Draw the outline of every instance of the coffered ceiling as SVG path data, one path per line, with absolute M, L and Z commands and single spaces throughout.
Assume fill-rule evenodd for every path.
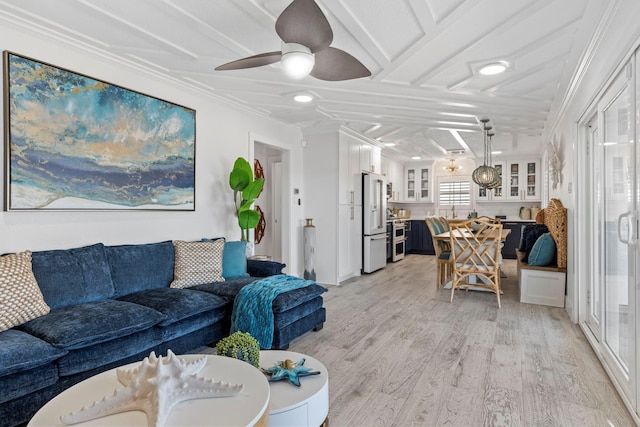
M 280 41 L 274 29 L 276 19 L 291 0 L 0 0 L 0 23 L 50 37 L 100 55 L 156 73 L 201 93 L 243 106 L 280 121 L 306 127 L 338 122 L 381 142 L 397 144 L 383 149 L 404 161 L 415 155 L 436 159 L 451 157 L 450 151 L 465 150 L 464 157 L 482 157 L 482 136 L 478 119 L 488 117 L 496 132 L 492 147 L 507 154 L 527 155 L 542 152 L 544 130 L 554 109 L 562 102 L 608 2 L 603 0 L 316 0 L 334 30 L 333 46 L 350 52 L 373 72 L 370 78 L 330 83 L 309 77 L 293 81 L 284 74 L 280 64 L 235 71 L 213 71 L 216 66 L 242 57 L 280 49 Z M 485 77 L 478 72 L 481 65 L 501 60 L 509 64 L 506 73 Z M 316 98 L 308 104 L 295 103 L 292 96 L 303 91 Z M 110 80 L 109 76 L 94 76 Z

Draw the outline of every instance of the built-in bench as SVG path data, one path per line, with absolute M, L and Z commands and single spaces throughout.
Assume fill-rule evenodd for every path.
M 531 266 L 523 260 L 525 253 L 516 250 L 519 281 L 520 302 L 558 307 L 564 307 L 565 301 L 565 296 L 567 261 L 567 211 L 558 199 L 551 199 L 548 207 L 539 211 L 536 217 L 536 223 L 546 225 L 556 245 L 556 265 L 544 266 Z

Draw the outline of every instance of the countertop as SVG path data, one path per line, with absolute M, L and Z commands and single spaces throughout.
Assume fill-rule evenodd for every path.
M 502 222 L 508 222 L 513 223 L 511 222 L 526 223 L 535 223 L 535 220 L 523 220 L 516 216 L 507 216 L 507 218 L 502 220 Z M 413 215 L 409 217 L 388 218 L 387 220 L 388 222 L 392 221 L 396 219 L 412 220 L 423 221 L 425 218 L 425 216 L 421 216 Z M 459 219 L 465 219 L 463 218 L 456 218 Z

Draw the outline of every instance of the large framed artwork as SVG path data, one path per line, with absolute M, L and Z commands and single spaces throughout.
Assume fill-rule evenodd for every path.
M 5 113 L 5 210 L 195 210 L 195 111 L 185 107 L 10 52 L 4 51 Z

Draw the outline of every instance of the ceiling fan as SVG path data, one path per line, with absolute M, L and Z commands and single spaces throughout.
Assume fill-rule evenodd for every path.
M 275 26 L 276 32 L 282 40 L 282 47 L 281 51 L 268 52 L 233 61 L 216 67 L 215 70 L 232 70 L 257 67 L 271 64 L 281 61 L 283 66 L 289 75 L 294 78 L 301 78 L 309 74 L 317 79 L 329 81 L 336 81 L 347 80 L 370 76 L 371 72 L 358 60 L 347 52 L 330 46 L 333 39 L 333 33 L 329 23 L 322 11 L 314 0 L 295 0 L 279 15 Z

